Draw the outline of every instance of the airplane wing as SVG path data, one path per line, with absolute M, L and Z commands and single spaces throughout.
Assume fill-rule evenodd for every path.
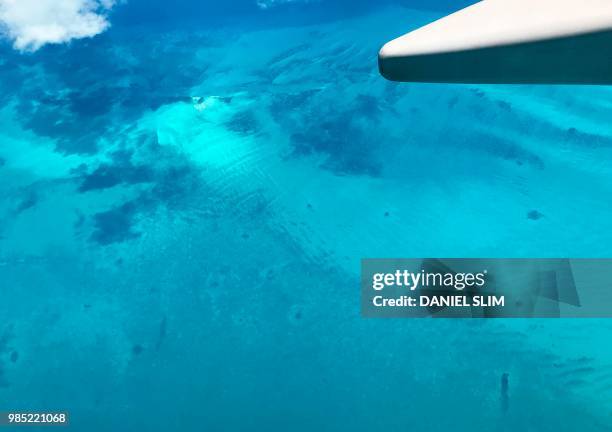
M 400 37 L 384 45 L 379 54 L 379 66 L 381 74 L 389 80 L 412 82 L 484 83 L 608 84 L 612 84 L 612 0 L 484 0 Z

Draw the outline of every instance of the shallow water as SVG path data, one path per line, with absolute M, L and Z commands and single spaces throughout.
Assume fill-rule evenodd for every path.
M 612 428 L 612 352 L 607 343 L 612 325 L 608 320 L 363 320 L 359 313 L 359 260 L 364 257 L 483 256 L 514 257 L 607 257 L 611 245 L 612 137 L 608 119 L 612 90 L 605 87 L 433 85 L 392 84 L 377 75 L 376 52 L 383 42 L 442 15 L 451 2 L 425 3 L 348 4 L 338 0 L 259 9 L 250 2 L 225 8 L 201 3 L 202 25 L 197 25 L 190 2 L 181 1 L 162 23 L 167 5 L 155 1 L 140 17 L 138 1 L 117 9 L 113 28 L 98 37 L 23 55 L 4 45 L 0 65 L 0 315 L 0 408 L 70 410 L 73 430 L 418 430 L 598 431 Z M 509 373 L 509 410 L 503 413 L 499 387 L 502 373 Z

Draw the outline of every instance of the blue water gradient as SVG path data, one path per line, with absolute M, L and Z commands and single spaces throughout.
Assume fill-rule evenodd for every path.
M 377 72 L 376 53 L 382 43 L 464 4 L 449 1 L 317 1 L 262 8 L 251 2 L 133 1 L 114 9 L 111 30 L 97 37 L 22 55 L 4 41 L 0 55 L 0 409 L 70 410 L 74 431 L 376 431 L 603 431 L 612 429 L 612 322 L 605 320 L 363 320 L 359 313 L 359 260 L 364 257 L 607 257 L 611 253 L 612 139 L 609 117 L 612 95 L 610 87 L 434 85 L 396 84 L 384 81 Z M 499 380 L 509 373 L 509 407 L 504 413 Z

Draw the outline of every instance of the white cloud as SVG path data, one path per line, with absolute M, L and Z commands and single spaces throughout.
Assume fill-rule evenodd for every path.
M 115 5 L 115 0 L 0 0 L 0 32 L 12 40 L 15 48 L 24 51 L 34 51 L 46 44 L 67 42 L 73 39 L 92 37 L 106 30 L 110 25 L 105 14 Z

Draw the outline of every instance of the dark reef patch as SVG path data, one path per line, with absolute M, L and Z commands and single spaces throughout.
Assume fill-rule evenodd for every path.
M 527 218 L 530 220 L 539 220 L 545 216 L 537 210 L 532 210 L 527 213 Z
M 140 150 L 150 164 L 146 166 L 133 166 L 130 153 L 120 152 L 113 155 L 114 165 L 104 165 L 100 171 L 95 169 L 93 179 L 90 174 L 81 185 L 81 192 L 105 188 L 118 184 L 143 184 L 136 197 L 106 211 L 93 215 L 94 230 L 91 236 L 91 240 L 101 245 L 120 243 L 138 238 L 141 234 L 136 227 L 140 217 L 153 213 L 161 207 L 179 211 L 190 204 L 190 197 L 199 191 L 203 186 L 200 170 L 186 159 L 184 155 L 177 153 L 171 148 L 165 148 L 157 144 L 156 140 L 149 140 L 145 138 L 145 142 Z
M 151 200 L 157 203 L 162 203 L 174 209 L 180 209 L 185 202 L 185 198 L 199 189 L 201 185 L 201 179 L 199 170 L 191 165 L 183 164 L 184 165 L 170 166 L 158 173 L 153 187 L 149 193 Z
M 97 118 L 81 118 L 71 112 L 67 101 L 60 101 L 53 105 L 40 103 L 29 97 L 23 96 L 16 107 L 17 115 L 25 129 L 29 129 L 37 135 L 56 139 L 58 150 L 65 153 L 90 154 L 97 152 L 97 144 L 100 136 L 106 132 L 106 126 L 102 120 Z
M 364 175 L 379 176 L 382 168 L 375 155 L 376 145 L 369 135 L 358 125 L 353 122 L 349 113 L 319 123 L 318 128 L 314 123 L 310 129 L 291 135 L 291 141 L 294 156 L 306 156 L 315 153 L 322 153 L 328 156 L 321 167 L 342 175 Z
M 453 96 L 448 100 L 447 105 L 448 109 L 451 110 L 457 105 L 459 101 L 459 97 L 457 96 Z
M 355 114 L 362 116 L 366 118 L 376 118 L 382 114 L 383 110 L 380 105 L 380 99 L 376 96 L 364 94 L 361 94 L 356 97 L 354 110 Z
M 0 334 L 0 388 L 9 386 L 6 376 L 6 370 L 5 365 L 3 361 L 3 357 L 9 352 L 9 343 L 13 335 L 11 325 Z
M 254 112 L 250 110 L 246 110 L 235 113 L 226 124 L 226 127 L 230 130 L 239 134 L 248 135 L 257 133 L 259 129 L 259 124 L 256 117 Z
M 571 127 L 566 130 L 566 136 L 568 141 L 575 143 L 588 148 L 612 148 L 612 138 L 602 135 L 591 133 L 581 131 L 574 127 Z
M 272 95 L 272 102 L 270 105 L 270 112 L 276 121 L 281 121 L 288 115 L 287 113 L 295 112 L 308 104 L 316 94 L 320 92 L 320 89 L 309 89 L 300 92 L 292 93 L 280 93 Z
M 471 93 L 477 97 L 478 98 L 482 99 L 486 97 L 486 93 L 483 91 L 479 89 L 473 88 L 475 89 L 470 89 Z
M 30 190 L 31 191 L 24 191 L 24 195 L 17 206 L 15 210 L 17 214 L 21 213 L 36 206 L 38 202 L 39 198 L 35 192 Z
M 124 242 L 128 240 L 138 238 L 141 234 L 135 231 L 133 227 L 138 211 L 140 205 L 138 200 L 133 200 L 104 212 L 94 215 L 94 219 L 95 229 L 92 235 L 92 239 L 100 245 L 108 245 L 114 243 Z
M 96 190 L 108 189 L 121 184 L 134 184 L 147 183 L 153 181 L 154 177 L 154 172 L 150 167 L 140 165 L 136 167 L 128 157 L 128 161 L 121 158 L 114 158 L 117 160 L 116 164 L 103 163 L 90 173 L 85 175 L 79 189 L 80 192 L 86 192 Z
M 501 101 L 497 101 L 497 105 L 503 110 L 508 112 L 512 111 L 512 106 L 509 102 L 499 100 Z
M 466 146 L 470 149 L 497 157 L 503 160 L 511 161 L 519 165 L 528 164 L 534 168 L 542 170 L 545 166 L 543 159 L 536 154 L 511 141 L 493 135 L 472 133 L 470 138 L 464 136 Z M 456 142 L 460 142 L 458 139 Z
M 113 107 L 120 99 L 120 93 L 118 88 L 105 86 L 101 86 L 96 88 L 92 88 L 85 92 L 73 92 L 69 93 L 67 100 L 71 112 L 77 117 L 82 119 L 87 118 L 96 118 L 108 114 Z
M 174 43 L 166 41 L 162 44 L 155 39 L 142 38 L 134 31 L 134 38 L 114 40 L 107 34 L 67 46 L 48 46 L 31 56 L 16 57 L 21 76 L 16 108 L 17 116 L 23 127 L 38 135 L 54 139 L 59 151 L 66 153 L 89 154 L 97 152 L 100 138 L 119 133 L 118 125 L 125 124 L 138 118 L 147 110 L 155 110 L 165 104 L 192 101 L 188 90 L 201 81 L 209 65 L 196 60 L 191 39 L 188 45 L 178 38 Z M 204 43 L 205 38 L 193 36 Z
M 348 109 L 340 110 L 328 101 L 325 94 L 317 91 L 311 91 L 282 97 L 274 102 L 277 104 L 287 102 L 289 106 L 297 104 L 299 109 L 280 109 L 276 114 L 276 120 L 285 129 L 293 132 L 289 135 L 293 157 L 302 157 L 321 153 L 327 157 L 320 167 L 341 175 L 360 175 L 379 176 L 383 168 L 376 152 L 383 143 L 378 139 L 379 115 L 383 110 L 373 96 L 362 94 L 348 101 Z

